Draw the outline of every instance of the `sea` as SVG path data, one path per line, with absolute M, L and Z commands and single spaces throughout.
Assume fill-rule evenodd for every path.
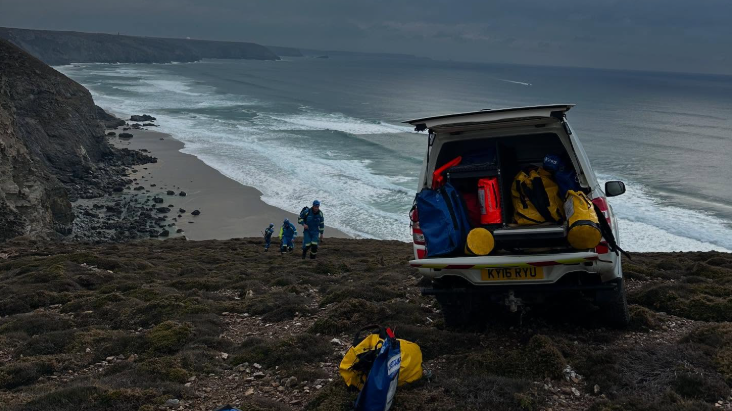
M 98 105 L 118 115 L 149 114 L 158 118 L 159 128 L 185 143 L 184 150 L 237 182 L 259 189 L 263 202 L 294 213 L 317 198 L 322 204 L 327 224 L 356 237 L 410 241 L 408 212 L 412 206 L 428 135 L 415 132 L 403 121 L 428 116 L 485 109 L 558 103 L 577 104 L 567 115 L 601 180 L 623 180 L 628 193 L 609 200 L 619 220 L 621 244 L 629 251 L 732 251 L 732 76 L 466 63 L 413 58 L 352 57 L 288 58 L 280 61 L 214 60 L 175 64 L 74 64 L 55 68 L 88 88 Z

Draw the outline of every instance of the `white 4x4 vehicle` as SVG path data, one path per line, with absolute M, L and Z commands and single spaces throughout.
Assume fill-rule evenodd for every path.
M 517 226 L 513 221 L 511 186 L 515 175 L 525 167 L 541 165 L 545 156 L 550 153 L 558 154 L 565 159 L 567 167 L 573 167 L 580 187 L 604 215 L 597 217 L 606 219 L 617 242 L 618 238 L 617 222 L 605 197 L 623 194 L 626 186 L 620 181 L 608 181 L 603 191 L 578 138 L 566 121 L 566 114 L 574 105 L 549 105 L 507 109 L 489 110 L 425 118 L 407 121 L 419 131 L 428 130 L 428 146 L 421 172 L 418 191 L 432 187 L 433 172 L 457 156 L 463 156 L 493 147 L 496 153 L 492 176 L 497 176 L 501 194 L 502 223 L 489 228 L 495 240 L 496 248 L 487 256 L 458 256 L 430 258 L 426 250 L 424 236 L 419 226 L 418 208 L 412 211 L 412 228 L 415 259 L 409 262 L 431 281 L 433 287 L 423 289 L 424 295 L 434 295 L 441 305 L 446 326 L 460 326 L 472 320 L 474 314 L 490 313 L 492 304 L 504 304 L 514 313 L 525 305 L 541 303 L 551 294 L 578 291 L 593 298 L 605 320 L 612 325 L 625 326 L 630 321 L 624 288 L 620 254 L 611 251 L 613 240 L 606 238 L 594 249 L 578 250 L 571 248 L 566 240 L 567 223 Z M 475 170 L 446 171 L 446 177 L 457 189 L 462 184 L 472 188 L 484 173 L 478 166 Z

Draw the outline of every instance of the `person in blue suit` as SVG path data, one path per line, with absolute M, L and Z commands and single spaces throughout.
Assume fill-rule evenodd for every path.
M 305 259 L 309 250 L 310 252 L 310 259 L 316 259 L 319 244 L 322 240 L 324 229 L 324 218 L 323 213 L 320 209 L 320 202 L 316 200 L 312 202 L 312 207 L 303 209 L 297 222 L 302 225 L 304 229 L 303 234 L 304 235 L 303 246 L 302 259 Z
M 285 219 L 281 227 L 279 237 L 281 241 L 281 253 L 290 252 L 294 249 L 294 244 L 293 240 L 297 233 L 296 227 L 288 220 L 290 219 Z
M 268 227 L 264 231 L 264 238 L 265 244 L 264 248 L 267 252 L 271 244 L 271 239 L 274 232 L 274 224 L 270 223 Z

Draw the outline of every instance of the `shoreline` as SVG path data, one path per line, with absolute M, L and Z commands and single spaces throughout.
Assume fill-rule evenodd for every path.
M 148 196 L 161 198 L 163 202 L 154 206 L 170 208 L 169 216 L 174 221 L 170 236 L 182 235 L 191 240 L 225 239 L 247 237 L 259 237 L 270 222 L 275 224 L 273 243 L 277 243 L 278 228 L 286 217 L 297 226 L 297 215 L 264 203 L 261 199 L 262 193 L 254 187 L 246 186 L 227 177 L 195 156 L 181 152 L 185 144 L 169 134 L 150 130 L 132 129 L 133 138 L 123 139 L 118 136 L 111 136 L 107 138 L 114 147 L 140 151 L 157 158 L 157 162 L 131 167 L 129 177 L 134 182 L 124 190 L 124 194 L 140 193 Z M 329 227 L 326 220 L 325 237 L 352 238 L 339 230 Z M 198 209 L 201 213 L 195 216 L 190 213 Z M 175 195 L 167 195 L 170 189 Z M 182 190 L 186 196 L 178 195 Z M 182 228 L 181 234 L 174 232 Z M 186 212 L 177 212 L 183 208 Z

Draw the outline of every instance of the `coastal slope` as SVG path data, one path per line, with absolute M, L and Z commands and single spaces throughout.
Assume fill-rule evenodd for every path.
M 120 184 L 120 173 L 107 167 L 121 162 L 136 163 L 122 158 L 129 155 L 133 158 L 139 155 L 111 148 L 104 135 L 104 128 L 98 117 L 100 109 L 96 107 L 88 90 L 7 41 L 0 39 L 0 240 L 26 235 L 33 237 L 47 237 L 54 233 L 69 234 L 74 217 L 70 201 L 79 198 L 91 198 L 103 195 L 111 186 Z
M 49 65 L 63 65 L 73 63 L 153 63 L 192 62 L 207 58 L 232 59 L 278 60 L 278 56 L 266 47 L 254 43 L 143 37 L 97 33 L 88 33 L 68 31 L 55 31 L 9 28 L 0 28 L 0 38 L 4 38 L 22 48 Z
M 178 409 L 209 411 L 229 404 L 243 410 L 348 410 L 356 398 L 356 389 L 347 389 L 337 368 L 358 329 L 371 324 L 393 327 L 397 336 L 420 345 L 428 377 L 397 389 L 393 410 L 596 410 L 700 410 L 731 409 L 732 311 L 728 297 L 732 292 L 732 256 L 721 252 L 637 254 L 623 263 L 632 321 L 628 330 L 609 329 L 599 321 L 596 308 L 577 296 L 563 295 L 518 317 L 499 306 L 485 312 L 487 322 L 468 329 L 446 329 L 435 297 L 420 295 L 420 287 L 426 284 L 408 263 L 413 251 L 410 244 L 391 241 L 328 239 L 314 261 L 264 252 L 261 237 L 218 241 L 140 241 L 117 244 L 10 242 L 0 253 L 0 402 L 8 411 L 138 410 Z

